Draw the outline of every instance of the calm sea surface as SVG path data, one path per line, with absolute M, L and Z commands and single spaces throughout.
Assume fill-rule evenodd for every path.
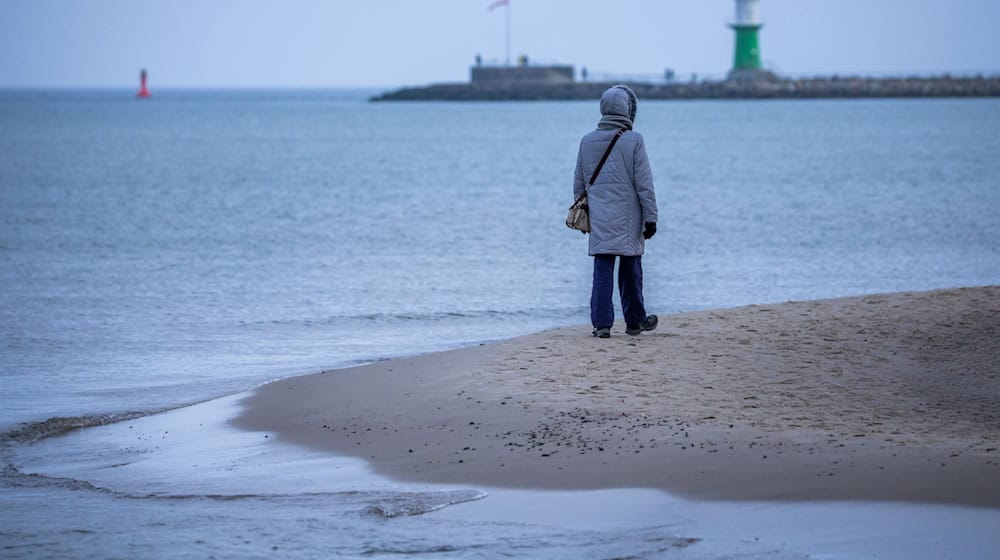
M 238 392 L 277 377 L 493 340 L 588 320 L 590 266 L 585 237 L 564 227 L 578 139 L 599 119 L 596 102 L 371 104 L 360 91 L 163 91 L 141 103 L 124 91 L 39 92 L 0 91 L 0 432 L 55 417 L 80 417 L 81 423 L 99 423 L 94 416 L 161 410 Z M 862 294 L 1000 283 L 1000 100 L 887 100 L 640 102 L 636 129 L 645 136 L 657 189 L 661 224 L 644 257 L 647 305 L 655 313 Z M 81 490 L 31 489 L 0 482 L 0 501 L 10 504 L 80 500 Z M 5 534 L 0 513 L 0 542 L 59 541 L 72 557 L 77 537 L 67 533 Z M 16 444 L 3 447 L 9 471 Z M 90 496 L 103 509 L 115 496 Z

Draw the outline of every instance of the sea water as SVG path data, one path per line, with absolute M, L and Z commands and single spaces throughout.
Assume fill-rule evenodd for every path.
M 132 556 L 111 529 L 140 508 L 167 526 L 194 524 L 233 542 L 249 508 L 286 531 L 309 531 L 316 496 L 291 494 L 246 504 L 202 498 L 169 507 L 138 490 L 107 492 L 85 480 L 34 480 L 17 468 L 34 452 L 29 443 L 72 426 L 97 425 L 237 393 L 271 379 L 357 363 L 472 344 L 588 321 L 590 270 L 585 237 L 561 224 L 570 201 L 577 143 L 599 118 L 596 102 L 482 103 L 368 103 L 366 91 L 164 91 L 139 102 L 128 91 L 0 91 L 0 417 L 5 473 L 0 479 L 0 543 L 5 555 Z M 997 284 L 1000 274 L 1000 99 L 868 100 L 641 102 L 635 127 L 646 139 L 660 206 L 659 230 L 643 257 L 647 307 L 656 313 L 894 291 Z M 461 557 L 480 550 L 473 530 L 419 521 L 417 533 L 440 530 L 430 552 Z M 368 532 L 354 512 L 368 510 L 343 494 L 321 499 L 337 524 Z M 152 556 L 184 555 L 184 544 L 161 536 L 142 543 Z M 100 508 L 113 521 L 80 527 L 80 511 Z M 28 511 L 45 512 L 37 523 L 22 524 Z M 78 456 L 87 446 L 83 442 L 61 451 Z M 196 496 L 222 495 L 203 487 Z

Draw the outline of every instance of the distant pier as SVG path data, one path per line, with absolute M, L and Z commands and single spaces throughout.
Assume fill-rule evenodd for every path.
M 1000 96 L 1000 76 L 955 77 L 944 75 L 932 77 L 907 77 L 889 78 L 867 77 L 819 77 L 800 79 L 776 78 L 768 80 L 738 80 L 649 83 L 625 81 L 642 99 L 768 99 L 791 98 L 870 98 L 893 97 L 897 98 L 946 97 L 989 97 Z M 488 80 L 465 83 L 450 83 L 398 89 L 373 97 L 371 101 L 526 101 L 549 100 L 596 100 L 606 88 L 619 82 L 562 80 Z

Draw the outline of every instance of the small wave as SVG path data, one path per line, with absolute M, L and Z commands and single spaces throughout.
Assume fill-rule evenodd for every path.
M 387 519 L 401 517 L 419 515 L 442 509 L 451 505 L 479 500 L 486 497 L 487 493 L 477 490 L 453 490 L 451 491 L 417 492 L 411 493 L 395 493 L 387 494 L 377 499 L 377 503 L 371 505 L 364 510 L 366 514 Z
M 354 504 L 362 513 L 386 519 L 424 514 L 457 504 L 482 499 L 488 495 L 484 492 L 472 489 L 464 490 L 415 492 L 377 492 L 355 491 L 260 494 L 251 493 L 231 494 L 178 494 L 160 493 L 142 494 L 125 492 L 95 485 L 84 480 L 51 476 L 37 473 L 24 473 L 9 463 L 0 472 L 0 479 L 5 487 L 39 489 L 46 488 L 73 491 L 98 493 L 122 499 L 150 501 L 206 501 L 217 502 L 262 501 L 267 502 L 297 500 L 317 500 L 332 499 L 341 504 Z
M 387 519 L 391 518 L 421 515 L 453 505 L 478 500 L 487 496 L 486 492 L 470 489 L 459 490 L 414 492 L 347 491 L 331 492 L 280 493 L 264 494 L 164 494 L 158 493 L 145 495 L 117 493 L 120 497 L 145 500 L 182 501 L 264 501 L 317 500 L 332 499 L 343 505 L 351 504 L 365 514 Z
M 152 410 L 148 411 L 129 411 L 116 413 L 67 417 L 52 417 L 46 420 L 35 422 L 25 423 L 0 434 L 0 444 L 16 443 L 21 444 L 30 444 L 51 437 L 64 434 L 79 429 L 106 425 L 150 415 L 163 411 L 161 410 Z
M 349 491 L 257 494 L 250 493 L 238 494 L 134 494 L 116 493 L 120 497 L 145 500 L 182 501 L 219 501 L 223 502 L 244 501 L 259 501 L 320 500 L 331 499 L 342 505 L 348 505 L 361 508 L 362 513 L 383 518 L 389 518 L 418 515 L 441 509 L 451 505 L 477 500 L 486 497 L 487 493 L 477 490 L 459 490 L 414 492 Z
M 422 554 L 435 554 L 457 552 L 463 549 L 447 545 L 437 545 L 424 548 L 378 548 L 372 547 L 363 549 L 358 553 L 362 556 L 399 555 L 408 556 Z
M 0 473 L 0 480 L 5 487 L 38 489 L 43 488 L 54 488 L 75 491 L 87 491 L 105 494 L 118 494 L 115 491 L 96 486 L 86 481 L 68 478 L 64 478 L 32 473 L 23 473 L 8 462 Z
M 280 319 L 253 321 L 241 323 L 245 325 L 325 325 L 356 321 L 363 322 L 380 322 L 384 323 L 399 322 L 435 322 L 468 319 L 512 319 L 528 317 L 557 318 L 578 315 L 587 310 L 582 307 L 571 308 L 533 308 L 509 310 L 488 309 L 448 311 L 411 312 L 335 315 L 323 318 L 303 319 Z

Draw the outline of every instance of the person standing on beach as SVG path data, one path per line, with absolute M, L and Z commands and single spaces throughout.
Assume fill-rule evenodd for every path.
M 632 130 L 637 108 L 637 96 L 625 85 L 617 85 L 605 90 L 600 101 L 601 118 L 596 129 L 583 137 L 580 143 L 574 181 L 574 197 L 581 196 L 613 139 L 618 138 L 595 182 L 588 190 L 588 199 L 590 223 L 589 253 L 594 259 L 591 301 L 591 318 L 594 336 L 608 339 L 614 321 L 613 284 L 615 261 L 619 258 L 618 285 L 627 334 L 634 335 L 657 328 L 657 315 L 647 315 L 643 297 L 642 258 L 645 241 L 656 233 L 657 209 L 652 175 L 642 135 Z

